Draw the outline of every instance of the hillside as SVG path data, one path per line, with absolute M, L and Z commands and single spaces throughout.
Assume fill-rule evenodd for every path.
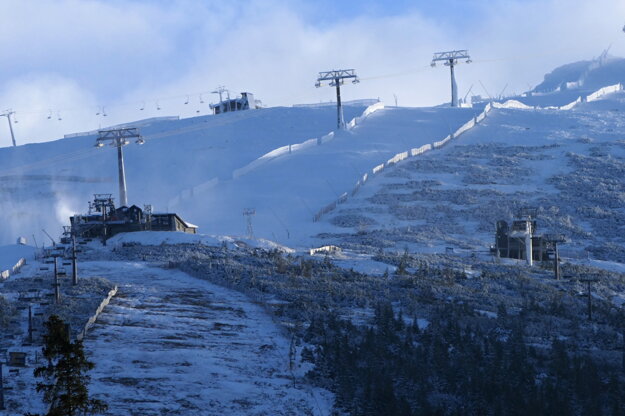
M 566 251 L 570 256 L 625 262 L 624 240 L 625 212 L 624 208 L 625 188 L 622 179 L 625 172 L 625 146 L 620 133 L 625 125 L 625 94 L 620 92 L 591 103 L 583 103 L 571 110 L 511 109 L 494 109 L 485 121 L 444 148 L 401 163 L 370 180 L 360 193 L 326 218 L 327 232 L 323 237 L 329 241 L 341 240 L 346 243 L 398 249 L 405 245 L 412 251 L 442 251 L 446 247 L 484 252 L 494 241 L 495 222 L 499 220 L 511 221 L 520 207 L 537 207 L 539 232 L 562 233 L 571 239 Z
M 55 312 L 71 323 L 73 333 L 84 332 L 87 355 L 97 362 L 89 392 L 110 403 L 108 415 L 208 414 L 415 415 L 423 414 L 580 415 L 625 414 L 625 181 L 625 142 L 620 134 L 625 126 L 625 93 L 618 81 L 622 59 L 575 63 L 552 71 L 532 94 L 465 108 L 413 108 L 355 105 L 346 107 L 347 130 L 332 131 L 336 108 L 328 106 L 273 108 L 180 120 L 154 120 L 141 123 L 146 144 L 125 146 L 130 203 L 154 203 L 156 211 L 174 211 L 200 227 L 200 235 L 149 231 L 119 234 L 103 245 L 97 240 L 79 239 L 79 285 L 70 285 L 71 249 L 62 245 L 60 295 L 52 290 L 54 252 L 36 258 L 29 246 L 1 245 L 0 264 L 10 268 L 23 255 L 27 263 L 0 285 L 0 349 L 26 351 L 33 367 L 42 342 L 44 318 Z M 18 235 L 41 237 L 41 227 L 56 236 L 71 213 L 84 211 L 93 192 L 117 193 L 115 156 L 112 148 L 94 149 L 94 135 L 80 135 L 48 143 L 0 149 L 0 209 L 8 217 L 0 232 L 0 244 L 13 243 Z M 497 220 L 513 221 L 522 208 L 535 208 L 538 233 L 563 234 L 560 280 L 554 278 L 554 259 L 538 259 L 531 268 L 522 260 L 495 257 L 491 252 Z M 32 371 L 13 372 L 7 379 L 9 408 L 17 414 L 45 408 L 35 396 Z M 28 306 L 36 309 L 35 341 L 25 343 Z M 245 209 L 253 208 L 253 236 L 247 235 Z M 105 293 L 96 318 L 89 319 Z

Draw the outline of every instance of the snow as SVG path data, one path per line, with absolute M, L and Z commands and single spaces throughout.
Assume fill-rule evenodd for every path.
M 35 252 L 35 248 L 30 246 L 24 245 L 19 245 L 14 245 L 0 246 L 0 272 L 5 270 L 9 270 L 13 268 L 21 258 L 23 258 L 30 261 L 33 257 Z
M 289 371 L 289 340 L 265 311 L 242 294 L 189 276 L 179 271 L 152 267 L 144 263 L 87 262 L 80 265 L 83 272 L 108 278 L 119 285 L 118 292 L 84 340 L 89 358 L 98 364 L 92 372 L 90 393 L 108 402 L 110 415 L 159 415 L 163 414 L 208 415 L 241 415 L 246 414 L 269 415 L 303 414 L 328 415 L 333 400 L 329 392 L 307 385 Z
M 142 146 L 131 144 L 124 147 L 129 202 L 139 205 L 151 203 L 156 211 L 168 211 L 176 209 L 184 220 L 198 225 L 203 232 L 221 233 L 208 227 L 207 219 L 215 219 L 216 212 L 211 206 L 212 199 L 182 200 L 198 192 L 206 194 L 215 184 L 218 188 L 220 181 L 230 181 L 235 171 L 274 149 L 325 135 L 332 130 L 335 122 L 335 111 L 330 107 L 315 108 L 272 108 L 177 120 L 156 121 L 139 129 L 147 142 Z M 71 214 L 85 212 L 94 193 L 113 193 L 117 200 L 117 161 L 114 148 L 107 146 L 100 149 L 94 147 L 95 135 L 68 138 L 46 143 L 0 148 L 0 212 L 6 213 L 4 225 L 0 230 L 0 244 L 12 243 L 17 236 L 34 234 L 42 240 L 47 239 L 40 232 L 44 228 L 52 235 L 60 235 L 60 226 L 66 224 Z M 245 231 L 245 222 L 240 210 L 233 207 L 229 211 L 230 217 L 223 218 L 218 222 L 228 224 L 228 232 L 223 234 L 237 235 Z M 345 106 L 345 118 L 349 120 L 362 114 L 366 106 Z M 186 209 L 192 204 L 202 204 L 205 208 L 198 213 Z
M 107 240 L 107 247 L 119 247 L 125 244 L 157 245 L 168 244 L 200 244 L 208 246 L 220 246 L 224 244 L 229 248 L 241 247 L 254 248 L 259 248 L 267 250 L 279 250 L 286 253 L 295 252 L 290 248 L 265 239 L 257 239 L 245 237 L 219 236 L 214 236 L 202 234 L 190 234 L 182 232 L 148 231 L 143 232 L 121 233 Z
M 395 272 L 395 267 L 372 259 L 377 251 L 445 253 L 470 261 L 470 256 L 484 258 L 493 239 L 494 223 L 501 218 L 509 221 L 521 206 L 538 206 L 540 232 L 564 232 L 570 239 L 561 253 L 590 253 L 573 262 L 625 274 L 625 214 L 622 184 L 625 148 L 621 133 L 625 127 L 625 95 L 618 86 L 594 94 L 595 90 L 622 82 L 625 60 L 603 60 L 573 64 L 556 70 L 531 94 L 497 103 L 482 121 L 482 108 L 387 108 L 368 102 L 345 107 L 346 121 L 360 116 L 349 130 L 333 131 L 335 107 L 326 105 L 267 109 L 177 120 L 151 120 L 140 125 L 147 144 L 124 147 L 131 204 L 153 203 L 158 211 L 172 211 L 199 226 L 200 234 L 145 232 L 118 234 L 104 248 L 92 243 L 89 247 L 104 251 L 129 245 L 195 244 L 266 249 L 308 254 L 308 248 L 334 244 L 343 249 L 327 258 L 341 267 L 377 276 Z M 86 339 L 87 351 L 97 364 L 90 391 L 111 404 L 110 414 L 330 414 L 332 395 L 302 382 L 303 367 L 289 368 L 289 338 L 261 307 L 241 294 L 189 276 L 181 272 L 142 263 L 91 261 L 80 265 L 81 273 L 109 278 L 121 288 Z M 92 193 L 117 193 L 114 150 L 93 148 L 94 135 L 82 135 L 42 144 L 0 148 L 0 211 L 7 215 L 0 242 L 6 245 L 20 235 L 38 234 L 42 228 L 55 235 L 71 214 L 84 211 Z M 22 257 L 33 257 L 32 246 L 0 246 L 0 270 L 12 267 Z M 312 222 L 316 212 L 340 199 L 341 203 L 317 222 Z M 252 222 L 254 237 L 248 235 L 244 209 L 254 208 Z M 625 294 L 615 293 L 609 297 L 618 308 L 625 304 Z M 497 313 L 476 308 L 478 314 L 495 319 Z M 519 260 L 499 259 L 500 263 L 524 266 Z M 417 325 L 424 330 L 430 322 L 419 317 Z M 465 130 L 461 137 L 451 137 L 458 129 Z

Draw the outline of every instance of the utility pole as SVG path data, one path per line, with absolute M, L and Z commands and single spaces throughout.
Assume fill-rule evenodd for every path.
M 588 277 L 580 279 L 580 283 L 581 282 L 587 283 L 587 300 L 588 298 L 587 309 L 588 317 L 589 321 L 592 320 L 592 301 L 591 284 L 594 283 L 598 282 L 599 279 L 596 277 Z
M 57 256 L 53 254 L 54 262 L 54 292 L 55 304 L 59 304 L 60 302 L 60 284 L 58 279 L 57 260 Z
M 7 118 L 9 126 L 13 146 L 16 147 L 16 142 L 12 125 L 11 116 L 11 115 L 15 114 L 15 112 L 11 110 L 7 110 L 2 114 L 0 114 L 0 116 L 5 117 Z
M 3 377 L 3 363 L 4 362 L 0 361 L 0 410 L 6 410 L 4 400 L 4 396 Z
M 560 280 L 560 262 L 559 255 L 558 244 L 566 243 L 566 239 L 564 235 L 558 234 L 547 234 L 543 236 L 545 241 L 551 245 L 550 251 L 554 256 L 554 276 L 556 280 Z
M 246 208 L 248 209 L 244 209 L 243 214 L 246 218 L 247 228 L 247 236 L 249 239 L 253 239 L 254 237 L 253 229 L 252 224 L 252 218 L 256 213 L 255 209 L 251 208 Z
M 118 162 L 118 175 L 120 199 L 120 206 L 128 206 L 126 183 L 125 172 L 122 147 L 130 143 L 129 139 L 136 139 L 135 143 L 144 145 L 145 141 L 141 136 L 137 128 L 120 128 L 122 129 L 102 130 L 98 132 L 99 135 L 96 141 L 95 147 L 103 147 L 106 142 L 110 142 L 111 145 L 117 148 Z
M 78 278 L 77 263 L 76 242 L 76 238 L 74 234 L 72 232 L 72 285 L 74 286 L 78 285 Z
M 32 317 L 33 319 L 32 312 L 32 305 L 29 305 L 28 325 L 28 340 L 31 345 L 33 342 L 33 324 Z
M 322 81 L 330 81 L 329 86 L 336 87 L 337 101 L 337 128 L 340 129 L 344 128 L 345 124 L 343 115 L 343 111 L 341 102 L 340 87 L 344 82 L 345 79 L 352 79 L 352 83 L 355 84 L 360 82 L 356 74 L 354 69 L 348 69 L 344 70 L 335 70 L 323 72 L 320 72 L 315 85 L 318 88 L 322 86 Z
M 470 63 L 472 62 L 469 55 L 467 50 L 453 50 L 455 51 L 440 52 L 434 53 L 434 55 L 431 64 L 432 68 L 436 66 L 436 62 L 443 61 L 445 66 L 450 66 L 451 82 L 451 107 L 457 107 L 458 105 L 457 86 L 455 78 L 454 69 L 455 65 L 457 65 L 459 59 L 466 59 L 465 63 Z

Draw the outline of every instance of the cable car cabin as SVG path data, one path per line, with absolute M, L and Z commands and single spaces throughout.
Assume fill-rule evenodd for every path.
M 216 104 L 210 104 L 210 108 L 213 110 L 213 114 L 219 114 L 227 112 L 239 111 L 260 108 L 260 102 L 255 99 L 253 94 L 248 92 L 242 92 L 241 97 L 232 99 L 223 100 Z
M 197 226 L 184 221 L 181 217 L 174 213 L 152 213 L 150 209 L 143 210 L 135 205 L 128 207 L 115 208 L 110 197 L 102 204 L 91 203 L 88 215 L 75 215 L 69 218 L 73 235 L 84 238 L 100 238 L 105 240 L 119 233 L 141 231 L 178 231 L 193 234 L 197 234 Z

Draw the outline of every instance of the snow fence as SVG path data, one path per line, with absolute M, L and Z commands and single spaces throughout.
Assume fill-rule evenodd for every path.
M 106 297 L 101 303 L 96 310 L 93 316 L 90 317 L 82 331 L 76 337 L 78 341 L 82 341 L 86 335 L 88 330 L 94 325 L 97 319 L 102 312 L 105 307 L 109 304 L 111 299 L 116 295 L 118 288 L 116 284 L 115 287 L 108 293 Z
M 315 146 L 322 145 L 334 139 L 335 135 L 334 131 L 318 138 L 312 138 L 300 143 L 290 144 L 274 149 L 268 152 L 244 166 L 233 171 L 232 179 L 236 179 L 247 174 L 268 162 L 276 158 L 307 149 Z M 219 182 L 219 178 L 213 178 L 208 181 L 191 188 L 183 190 L 176 196 L 169 200 L 168 205 L 172 207 L 177 205 L 185 199 L 191 198 L 196 194 L 210 189 L 216 186 Z M 378 101 L 373 104 L 368 106 L 360 116 L 353 118 L 350 122 L 346 124 L 346 129 L 350 130 L 360 124 L 371 114 L 384 108 L 384 104 Z
M 503 103 L 496 102 L 488 103 L 482 113 L 470 120 L 453 133 L 447 136 L 443 139 L 414 149 L 397 154 L 384 163 L 375 166 L 371 171 L 374 176 L 389 167 L 410 157 L 420 155 L 433 149 L 437 149 L 442 147 L 455 138 L 482 122 L 493 108 L 498 109 L 545 109 L 570 110 L 582 102 L 590 102 L 598 100 L 605 95 L 623 90 L 623 85 L 619 83 L 614 85 L 604 87 L 596 91 L 585 97 L 579 97 L 574 101 L 566 105 L 558 107 L 549 107 L 543 108 L 539 107 L 529 106 L 517 100 L 508 100 Z M 347 193 L 343 193 L 338 199 L 320 209 L 313 217 L 313 221 L 316 222 L 320 220 L 322 216 L 332 211 L 340 204 L 347 200 Z M 366 172 L 357 182 L 351 192 L 352 197 L 356 194 L 369 178 L 369 176 Z M 366 110 L 363 117 L 367 112 Z
M 26 258 L 20 258 L 18 262 L 10 269 L 6 270 L 0 272 L 0 279 L 4 280 L 8 279 L 11 275 L 18 273 L 23 266 L 26 262 Z
M 286 145 L 273 150 L 263 155 L 242 168 L 236 169 L 233 173 L 233 179 L 236 179 L 248 173 L 273 159 L 317 145 L 322 145 L 334 139 L 335 133 L 331 132 L 321 137 L 310 139 L 300 143 Z M 376 103 L 366 108 L 362 115 L 354 118 L 348 123 L 346 125 L 346 129 L 350 130 L 360 124 L 371 114 L 385 107 L 382 102 L 376 102 Z
M 619 83 L 614 85 L 604 87 L 586 96 L 579 96 L 577 99 L 570 103 L 562 106 L 549 106 L 545 107 L 533 106 L 529 106 L 516 100 L 509 100 L 503 103 L 492 102 L 495 108 L 533 109 L 562 110 L 570 110 L 584 102 L 592 102 L 601 99 L 603 96 L 623 90 L 623 85 Z
M 434 149 L 439 149 L 455 138 L 461 135 L 483 121 L 494 106 L 489 103 L 480 114 L 467 122 L 459 128 L 453 133 L 445 137 L 444 139 L 399 153 L 390 158 L 384 163 L 379 164 L 371 169 L 371 176 L 367 172 L 359 179 L 349 194 L 353 197 L 367 181 L 372 176 L 378 174 L 387 168 L 409 158 L 421 155 Z M 347 201 L 348 197 L 348 193 L 344 192 L 338 199 L 323 207 L 313 215 L 313 221 L 316 222 L 320 220 L 322 216 L 334 210 L 338 205 Z

